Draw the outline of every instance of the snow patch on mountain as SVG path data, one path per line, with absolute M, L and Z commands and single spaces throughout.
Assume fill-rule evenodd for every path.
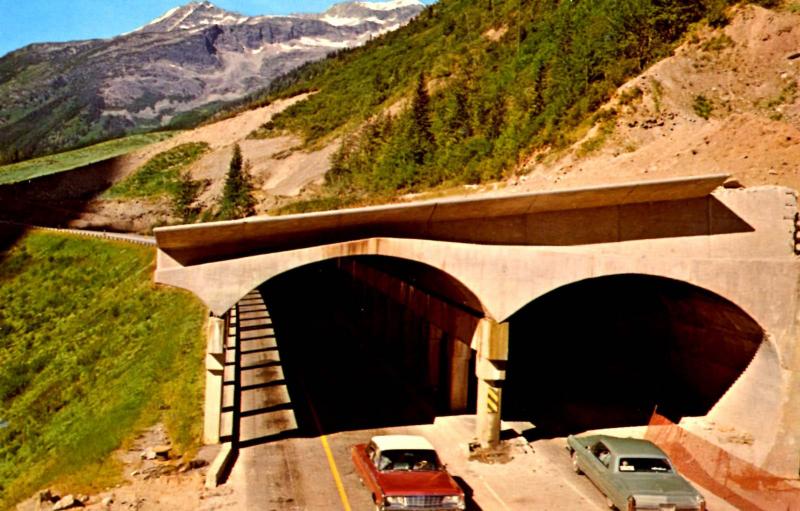
M 361 18 L 355 17 L 343 17 L 326 15 L 320 18 L 320 20 L 331 25 L 336 26 L 354 26 L 359 24 L 365 21 Z
M 357 4 L 371 10 L 382 11 L 389 11 L 406 7 L 414 6 L 417 7 L 424 7 L 423 3 L 417 0 L 394 0 L 386 2 L 357 2 Z
M 289 16 L 247 16 L 221 9 L 210 2 L 193 2 L 171 9 L 151 22 L 127 34 L 161 32 L 162 33 L 184 30 L 195 30 L 213 25 L 228 26 L 247 24 L 258 24 L 270 19 L 315 19 L 335 27 L 353 27 L 367 22 L 382 25 L 392 22 L 394 27 L 399 15 L 407 21 L 407 13 L 400 15 L 394 11 L 407 10 L 410 6 L 422 11 L 425 5 L 418 0 L 392 0 L 387 2 L 347 2 L 335 4 L 323 14 L 309 14 Z

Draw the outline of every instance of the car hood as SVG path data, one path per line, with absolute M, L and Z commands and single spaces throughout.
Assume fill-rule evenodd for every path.
M 621 478 L 623 483 L 631 494 L 648 495 L 694 496 L 699 494 L 686 480 L 679 476 L 674 474 L 627 474 Z
M 380 473 L 377 479 L 386 496 L 419 495 L 453 495 L 462 493 L 461 489 L 447 472 L 443 471 L 389 471 Z

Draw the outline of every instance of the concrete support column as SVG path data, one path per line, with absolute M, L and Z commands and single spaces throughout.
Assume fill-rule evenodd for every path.
M 463 411 L 467 408 L 468 400 L 469 372 L 469 363 L 471 356 L 471 350 L 468 344 L 456 338 L 452 338 L 450 346 L 451 348 L 449 407 L 451 412 L 456 412 Z
M 206 375 L 203 440 L 205 444 L 217 444 L 220 440 L 220 422 L 222 406 L 223 390 L 224 356 L 224 343 L 226 331 L 226 319 L 212 316 L 208 318 L 206 330 L 207 336 Z
M 508 356 L 508 323 L 500 323 L 488 318 L 484 318 L 479 321 L 472 342 L 472 347 L 477 350 L 476 373 L 478 381 L 476 433 L 478 440 L 482 447 L 493 447 L 499 444 L 502 406 L 502 384 L 505 379 L 505 367 Z
M 478 381 L 476 435 L 482 447 L 491 447 L 496 446 L 499 442 L 501 426 L 501 417 L 502 387 L 498 386 L 502 381 L 491 381 L 478 378 Z

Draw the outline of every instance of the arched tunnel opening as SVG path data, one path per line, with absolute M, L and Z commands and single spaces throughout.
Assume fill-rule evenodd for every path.
M 541 438 L 556 437 L 594 429 L 647 424 L 654 410 L 677 423 L 682 417 L 706 415 L 748 366 L 764 337 L 761 327 L 738 306 L 715 294 L 684 282 L 643 275 L 620 275 L 586 280 L 560 288 L 534 300 L 510 318 L 509 355 L 504 395 L 504 419 L 530 421 L 536 426 L 530 436 Z
M 480 306 L 474 296 L 453 278 L 438 269 L 408 260 L 378 256 L 358 256 L 328 260 L 301 267 L 274 277 L 259 288 L 269 310 L 288 389 L 301 435 L 430 423 L 439 415 L 474 411 L 476 386 L 473 351 L 469 347 L 470 338 L 459 339 L 457 330 L 437 323 L 430 313 L 434 303 L 445 304 L 450 316 L 480 317 L 474 309 Z M 453 323 L 453 318 L 439 312 L 446 322 Z

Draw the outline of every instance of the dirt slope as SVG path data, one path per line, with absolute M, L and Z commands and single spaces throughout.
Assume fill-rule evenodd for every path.
M 581 156 L 581 144 L 600 133 L 597 125 L 585 138 L 564 154 L 544 158 L 539 162 L 528 162 L 519 170 L 527 175 L 509 181 L 524 190 L 560 188 L 645 179 L 656 179 L 723 172 L 731 174 L 746 186 L 773 184 L 800 189 L 800 97 L 800 15 L 785 11 L 776 12 L 750 5 L 732 11 L 731 24 L 720 30 L 700 29 L 670 56 L 625 85 L 609 105 L 619 111 L 613 130 L 599 150 Z M 702 95 L 711 103 L 709 119 L 702 118 L 694 109 L 696 98 Z M 636 96 L 635 87 L 642 91 L 641 97 L 622 105 L 625 95 Z
M 245 160 L 250 163 L 250 171 L 257 189 L 258 213 L 262 213 L 276 203 L 299 194 L 306 186 L 320 181 L 329 167 L 328 160 L 337 145 L 333 144 L 316 151 L 308 152 L 298 150 L 301 140 L 291 136 L 261 140 L 247 140 L 247 136 L 277 113 L 308 96 L 303 94 L 289 99 L 278 101 L 268 106 L 242 113 L 234 117 L 184 132 L 166 141 L 151 145 L 120 158 L 116 165 L 121 178 L 129 175 L 155 155 L 178 145 L 190 142 L 207 142 L 212 150 L 191 166 L 189 170 L 194 179 L 208 180 L 209 184 L 198 199 L 204 207 L 212 206 L 221 195 L 234 144 L 239 143 Z M 110 200 L 101 198 L 92 201 L 86 210 L 71 226 L 79 228 L 104 228 L 112 230 L 147 232 L 155 225 L 178 221 L 172 216 L 169 200 Z

